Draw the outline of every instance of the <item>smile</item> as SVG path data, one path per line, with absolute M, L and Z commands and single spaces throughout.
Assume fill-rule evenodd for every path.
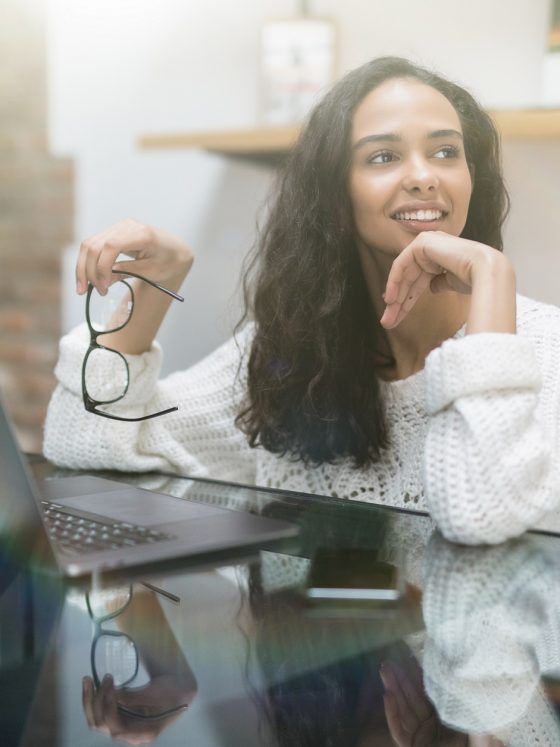
M 448 214 L 438 210 L 419 210 L 412 212 L 398 212 L 392 215 L 391 217 L 396 220 L 424 221 L 429 222 L 442 219 Z

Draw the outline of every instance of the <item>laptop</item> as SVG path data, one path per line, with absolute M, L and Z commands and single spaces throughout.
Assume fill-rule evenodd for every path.
M 83 475 L 43 480 L 40 488 L 27 466 L 27 462 L 18 445 L 12 425 L 0 398 L 0 533 L 2 553 L 21 563 L 25 562 L 37 569 L 54 572 L 68 578 L 81 577 L 177 560 L 247 549 L 296 536 L 298 529 L 296 525 L 286 521 L 228 509 L 158 493 L 99 477 Z M 219 487 L 226 497 L 252 489 L 226 484 Z

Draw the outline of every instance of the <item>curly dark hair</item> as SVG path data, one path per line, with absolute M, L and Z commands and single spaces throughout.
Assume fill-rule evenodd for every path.
M 499 137 L 490 117 L 467 91 L 437 74 L 398 57 L 381 57 L 355 69 L 335 84 L 311 113 L 281 172 L 265 225 L 248 259 L 243 280 L 245 311 L 241 323 L 253 315 L 256 327 L 248 362 L 247 396 L 235 421 L 252 446 L 262 445 L 267 450 L 315 465 L 351 456 L 358 468 L 375 462 L 389 442 L 377 373 L 393 362 L 385 332 L 373 314 L 359 259 L 353 213 L 347 185 L 351 160 L 351 131 L 354 112 L 366 95 L 388 79 L 409 77 L 430 86 L 445 96 L 457 111 L 462 125 L 466 158 L 473 177 L 473 189 L 463 236 L 503 250 L 501 229 L 510 205 L 502 175 Z

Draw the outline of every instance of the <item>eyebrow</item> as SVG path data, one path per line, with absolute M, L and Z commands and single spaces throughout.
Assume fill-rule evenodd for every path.
M 398 134 L 389 132 L 365 136 L 356 142 L 353 147 L 354 151 L 365 145 L 376 142 L 398 142 L 402 141 L 402 137 Z M 463 137 L 461 133 L 454 129 L 440 129 L 428 133 L 427 138 L 430 139 L 437 139 L 451 137 L 462 141 Z

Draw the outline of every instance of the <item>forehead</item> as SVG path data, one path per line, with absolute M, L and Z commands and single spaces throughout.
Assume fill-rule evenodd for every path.
M 353 142 L 367 135 L 387 132 L 400 133 L 409 130 L 428 132 L 443 129 L 453 129 L 463 132 L 458 113 L 446 97 L 435 89 L 428 85 L 413 79 L 398 78 L 386 81 L 365 96 L 355 111 L 353 119 Z

